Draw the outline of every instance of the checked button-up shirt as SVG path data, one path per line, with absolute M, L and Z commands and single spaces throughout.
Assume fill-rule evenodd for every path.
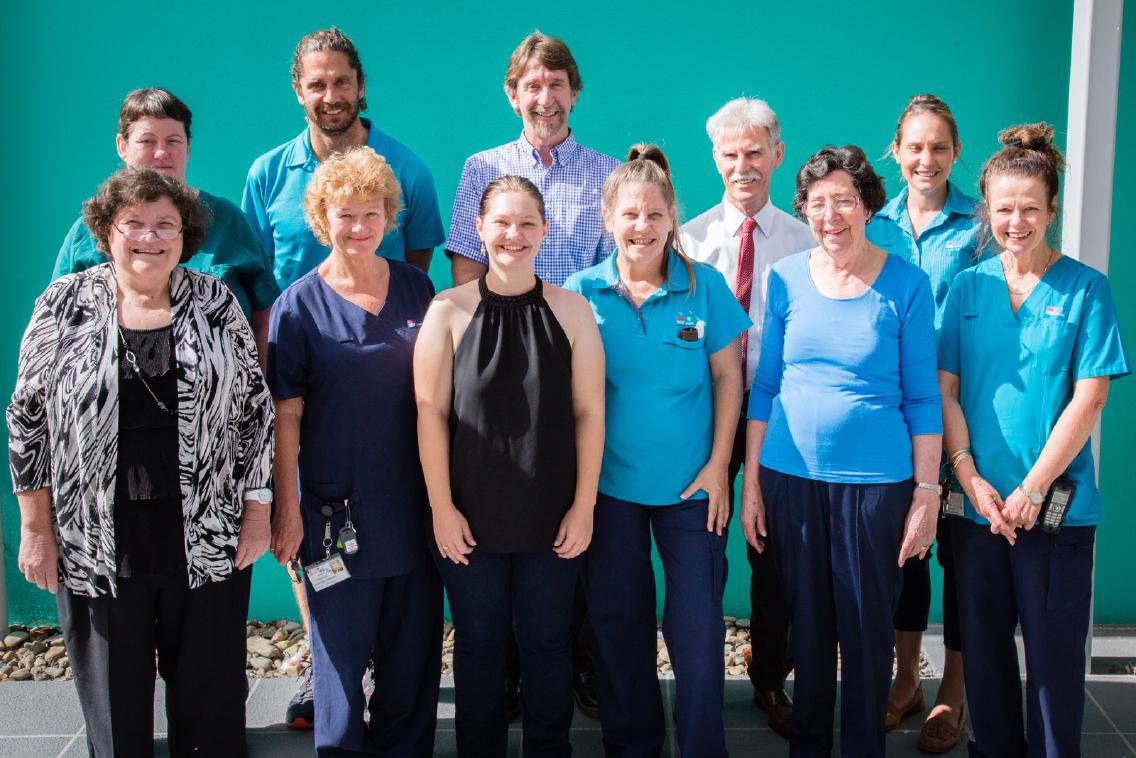
M 570 274 L 594 265 L 606 258 L 615 245 L 604 231 L 600 209 L 603 183 L 619 162 L 614 158 L 580 145 L 571 134 L 552 151 L 552 166 L 545 167 L 536 151 L 522 135 L 518 140 L 473 155 L 466 160 L 455 196 L 446 250 L 449 255 L 461 255 L 482 263 L 488 260 L 474 225 L 484 188 L 493 180 L 503 175 L 519 175 L 532 181 L 544 196 L 549 232 L 535 259 L 535 272 L 544 281 L 560 286 Z

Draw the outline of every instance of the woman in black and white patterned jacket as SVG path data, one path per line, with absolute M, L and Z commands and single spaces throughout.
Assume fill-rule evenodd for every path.
M 170 754 L 244 756 L 245 628 L 252 563 L 268 546 L 273 428 L 273 407 L 258 365 L 253 335 L 232 293 L 220 280 L 177 266 L 194 253 L 207 231 L 193 190 L 150 169 L 124 169 L 107 180 L 84 206 L 84 218 L 110 262 L 54 281 L 37 301 L 20 350 L 17 386 L 7 413 L 11 470 L 21 513 L 20 568 L 30 581 L 57 594 L 58 610 L 83 707 L 91 755 L 152 755 L 154 659 L 167 687 Z

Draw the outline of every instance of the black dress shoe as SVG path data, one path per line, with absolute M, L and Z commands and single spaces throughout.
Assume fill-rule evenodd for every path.
M 505 684 L 505 710 L 507 721 L 512 722 L 520 718 L 523 708 L 520 681 L 514 681 L 507 678 Z
M 755 690 L 753 700 L 755 705 L 760 709 L 767 712 L 768 716 L 767 722 L 770 728 L 777 734 L 786 739 L 790 738 L 790 723 L 793 705 L 791 700 L 782 688 L 781 690 Z
M 599 719 L 598 699 L 596 693 L 594 672 L 585 669 L 573 673 L 573 690 L 575 702 L 581 712 L 594 719 Z

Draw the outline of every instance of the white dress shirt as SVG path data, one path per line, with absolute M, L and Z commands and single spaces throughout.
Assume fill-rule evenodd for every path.
M 757 224 L 754 233 L 754 270 L 749 315 L 754 325 L 749 329 L 744 387 L 749 389 L 758 364 L 767 291 L 769 269 L 777 261 L 790 255 L 816 246 L 816 240 L 808 226 L 768 202 L 753 217 Z M 680 227 L 681 239 L 685 251 L 692 259 L 711 265 L 721 272 L 732 290 L 736 287 L 738 258 L 744 214 L 725 199 Z

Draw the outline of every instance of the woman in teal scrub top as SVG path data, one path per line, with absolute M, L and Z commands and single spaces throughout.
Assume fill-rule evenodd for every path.
M 999 136 L 1004 148 L 985 163 L 980 180 L 988 229 L 1004 253 L 958 275 L 945 303 L 939 346 L 939 373 L 943 402 L 946 450 L 965 494 L 965 518 L 947 518 L 957 556 L 958 595 L 966 684 L 974 741 L 971 756 L 1078 755 L 1084 695 L 1085 641 L 1089 623 L 1093 546 L 1102 514 L 1089 438 L 1104 406 L 1111 378 L 1130 373 L 1106 277 L 1052 248 L 1045 236 L 1056 215 L 1062 155 L 1052 143 L 1053 129 L 1041 123 L 1007 129 Z M 1075 489 L 1057 534 L 1041 528 L 1038 522 L 1047 494 L 1062 475 Z M 1014 630 L 1020 623 L 1025 647 L 1027 716 L 1023 717 Z
M 949 178 L 962 148 L 956 121 L 948 105 L 935 95 L 922 94 L 912 97 L 901 114 L 889 152 L 898 165 L 905 184 L 902 189 L 875 214 L 866 229 L 867 239 L 878 247 L 919 267 L 929 277 L 938 320 L 951 283 L 960 272 L 990 254 L 979 247 L 979 225 L 973 214 L 977 201 L 963 193 Z M 889 695 L 885 726 L 889 731 L 899 726 L 903 719 L 924 709 L 924 693 L 918 672 L 923 633 L 927 628 L 932 592 L 928 558 L 914 558 L 903 564 L 903 587 L 894 619 L 896 642 L 896 671 Z M 943 678 L 934 705 L 919 734 L 919 747 L 927 752 L 942 753 L 956 745 L 963 728 L 964 685 L 958 627 L 953 556 L 948 532 L 938 534 L 937 557 L 943 569 L 942 599 L 945 655 Z

